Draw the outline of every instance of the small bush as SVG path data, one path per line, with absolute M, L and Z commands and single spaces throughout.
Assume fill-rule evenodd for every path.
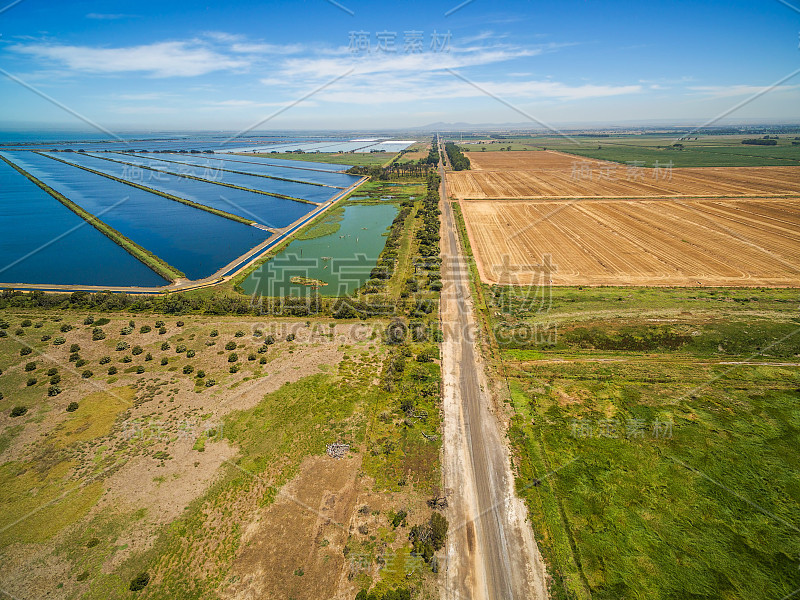
M 203 370 L 198 370 L 196 374 L 196 377 L 199 378 L 204 378 L 205 376 L 205 371 Z
M 165 322 L 162 320 L 157 320 L 155 323 L 155 327 L 158 328 L 160 328 L 165 326 Z
M 249 361 L 255 361 L 257 357 L 256 354 L 251 352 L 252 353 L 248 354 L 247 359 Z
M 36 384 L 38 380 L 34 377 L 29 377 L 26 383 L 27 386 L 32 386 Z
M 147 353 L 145 356 L 145 361 L 149 361 L 153 360 L 153 357 L 151 353 Z
M 29 371 L 28 372 L 36 370 L 36 362 L 27 362 L 25 366 L 25 371 Z
M 213 379 L 208 379 L 205 383 L 205 387 L 213 387 L 216 383 L 217 382 Z
M 94 325 L 100 327 L 110 323 L 110 319 L 103 317 L 104 318 L 97 319 L 94 323 Z
M 175 351 L 180 354 L 185 352 L 187 351 L 187 347 L 183 344 L 180 344 L 176 346 Z
M 240 370 L 240 366 L 238 365 L 233 365 L 229 368 L 229 372 L 232 373 L 236 373 Z
M 58 373 L 58 369 L 54 367 L 53 367 L 49 369 L 48 370 L 46 374 L 51 377 L 57 375 Z
M 28 410 L 27 407 L 21 406 L 15 406 L 11 411 L 10 416 L 15 418 L 23 415 L 27 413 Z
M 75 368 L 79 368 L 87 364 L 87 361 L 83 359 L 78 359 L 75 364 Z
M 225 346 L 225 350 L 232 351 L 230 350 L 235 350 L 237 346 L 236 342 L 232 341 L 229 341 Z
M 7 333 L 4 329 L 0 329 L 0 338 L 4 338 L 7 337 Z
M 116 366 L 112 366 L 108 368 L 108 375 L 115 375 L 118 371 Z
M 64 324 L 60 327 L 60 331 L 63 333 L 65 333 L 70 331 L 74 328 L 70 325 L 68 324 Z
M 48 388 L 48 396 L 52 397 L 56 396 L 62 392 L 61 388 L 56 385 L 50 385 Z M 72 404 L 76 404 L 76 408 L 77 407 L 77 403 Z M 69 407 L 67 410 L 69 411 Z
M 234 333 L 235 337 L 240 338 L 238 337 L 243 337 L 246 335 L 244 331 L 240 330 L 239 330 Z
M 135 322 L 132 320 L 130 320 L 128 324 L 129 327 L 134 328 L 135 328 Z
M 132 362 L 132 357 L 129 355 L 125 355 L 121 360 L 122 362 L 127 364 Z
M 184 321 L 179 320 L 179 321 L 176 322 L 176 326 L 179 327 L 183 327 L 185 325 Z
M 92 340 L 95 341 L 100 341 L 106 338 L 106 334 L 104 333 L 102 329 L 96 328 L 94 329 L 92 336 Z
M 129 335 L 134 332 L 132 327 L 123 327 L 120 332 L 121 335 Z
M 186 354 L 187 358 L 191 358 L 195 357 L 196 353 L 195 350 L 191 349 L 189 350 L 188 350 Z
M 233 352 L 228 357 L 228 362 L 229 362 L 233 363 L 238 361 L 238 357 L 237 353 Z
M 39 339 L 44 342 L 49 341 L 51 338 L 51 336 L 49 335 L 44 335 Z
M 168 358 L 164 357 L 163 357 L 160 362 L 161 365 L 164 366 L 168 364 Z
M 137 374 L 141 374 L 145 372 L 145 370 L 144 366 L 141 366 L 141 365 L 136 368 L 136 372 Z
M 158 333 L 162 335 L 167 333 L 167 331 L 165 327 L 160 327 L 158 331 Z
M 25 346 L 20 349 L 20 356 L 26 356 L 32 353 L 32 349 L 29 347 Z
M 286 336 L 286 340 L 287 342 L 291 342 L 295 340 L 295 334 L 291 333 Z
M 141 355 L 143 352 L 143 348 L 140 346 L 137 345 L 133 347 L 131 352 L 132 352 L 133 355 Z
M 24 319 L 21 323 L 21 327 L 29 327 L 32 325 L 32 321 L 29 319 Z
M 110 362 L 111 361 L 111 357 L 109 356 L 104 356 L 99 359 L 99 364 L 106 364 Z
M 262 356 L 259 360 L 259 364 L 263 365 L 267 363 L 267 361 L 266 357 Z
M 93 372 L 90 370 L 86 370 L 82 372 L 82 378 L 87 379 L 92 377 L 93 376 Z
M 140 333 L 144 334 L 147 333 L 148 333 L 153 330 L 152 329 L 149 325 L 145 325 L 140 328 Z
M 69 355 L 69 362 L 75 362 L 79 360 L 81 358 L 80 357 L 79 353 L 75 352 Z
M 79 574 L 76 578 L 76 582 L 81 582 L 89 578 L 90 575 L 88 571 L 83 571 L 83 572 Z
M 84 320 L 84 325 L 91 325 L 93 324 L 95 320 L 93 316 L 87 316 Z
M 130 346 L 127 342 L 121 341 L 117 343 L 116 348 L 117 351 L 122 351 L 127 350 Z
M 101 542 L 98 538 L 91 538 L 91 539 L 87 541 L 86 546 L 88 548 L 92 548 L 96 546 Z
M 43 322 L 38 322 L 34 324 L 34 328 L 38 328 L 36 329 L 43 327 Z
M 264 340 L 264 344 L 268 346 L 269 345 L 271 345 L 275 343 L 275 337 L 272 335 L 267 335 Z
M 140 591 L 148 585 L 150 581 L 150 575 L 146 572 L 142 572 L 135 577 L 131 582 L 129 586 L 130 591 Z
M 191 365 L 185 365 L 183 368 L 183 373 L 189 375 L 187 374 L 191 374 L 194 370 L 194 367 Z
M 55 385 L 56 385 L 61 382 L 61 377 L 58 373 L 50 378 L 50 384 Z
M 160 349 L 163 351 L 170 349 L 170 344 L 166 341 L 161 344 Z
M 78 403 L 73 401 L 69 403 L 68 407 L 66 409 L 67 412 L 72 412 L 76 411 L 79 407 Z
M 218 330 L 214 329 L 210 331 L 210 337 L 216 337 L 219 335 Z
M 25 334 L 25 330 L 21 328 L 19 328 L 15 331 L 15 335 L 20 336 L 24 336 Z

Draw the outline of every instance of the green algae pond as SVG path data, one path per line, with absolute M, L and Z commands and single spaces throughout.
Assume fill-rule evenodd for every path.
M 291 243 L 248 276 L 241 284 L 243 290 L 250 295 L 276 297 L 293 295 L 300 296 L 316 289 L 321 296 L 344 296 L 352 293 L 367 281 L 384 246 L 389 228 L 399 209 L 394 203 L 384 204 L 354 204 L 332 209 L 328 214 L 309 229 L 299 234 Z

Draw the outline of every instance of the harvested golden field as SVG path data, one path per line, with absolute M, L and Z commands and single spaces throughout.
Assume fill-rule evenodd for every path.
M 618 198 L 668 196 L 710 196 L 717 197 L 746 196 L 783 196 L 800 194 L 800 167 L 724 167 L 664 168 L 655 169 L 587 159 L 551 151 L 468 153 L 474 170 L 447 173 L 449 190 L 458 199 L 573 197 L 601 197 Z
M 800 199 L 726 199 L 715 200 L 645 200 L 531 201 L 465 201 L 461 203 L 469 237 L 481 277 L 487 283 L 530 285 L 551 282 L 555 285 L 732 286 L 762 286 L 785 287 L 800 286 Z M 549 254 L 554 268 L 548 273 L 541 268 Z

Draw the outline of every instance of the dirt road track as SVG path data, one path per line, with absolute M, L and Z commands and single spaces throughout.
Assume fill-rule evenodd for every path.
M 446 600 L 532 599 L 542 600 L 547 598 L 545 569 L 522 503 L 514 494 L 514 482 L 504 435 L 499 422 L 490 412 L 488 390 L 480 358 L 475 349 L 477 327 L 469 294 L 468 272 L 456 233 L 454 217 L 447 196 L 446 179 L 442 168 L 442 223 L 443 289 L 441 297 L 441 314 L 443 330 L 444 422 L 443 466 L 445 486 L 449 494 L 448 519 L 450 523 L 442 596 Z

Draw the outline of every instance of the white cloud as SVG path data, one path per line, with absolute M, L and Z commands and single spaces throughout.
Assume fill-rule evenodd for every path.
M 171 41 L 146 45 L 116 48 L 96 48 L 85 46 L 53 45 L 45 44 L 19 44 L 9 47 L 13 51 L 60 63 L 72 70 L 94 73 L 146 72 L 155 77 L 188 77 L 201 75 L 220 70 L 242 69 L 250 65 L 246 60 L 228 57 L 196 42 Z
M 720 86 L 699 86 L 689 87 L 688 89 L 698 92 L 711 98 L 723 98 L 741 96 L 750 96 L 762 93 L 776 93 L 792 91 L 800 88 L 800 85 L 761 86 L 738 84 L 740 85 Z
M 136 15 L 120 14 L 94 13 L 93 13 L 88 13 L 85 18 L 96 20 L 117 20 L 121 19 L 132 18 Z

